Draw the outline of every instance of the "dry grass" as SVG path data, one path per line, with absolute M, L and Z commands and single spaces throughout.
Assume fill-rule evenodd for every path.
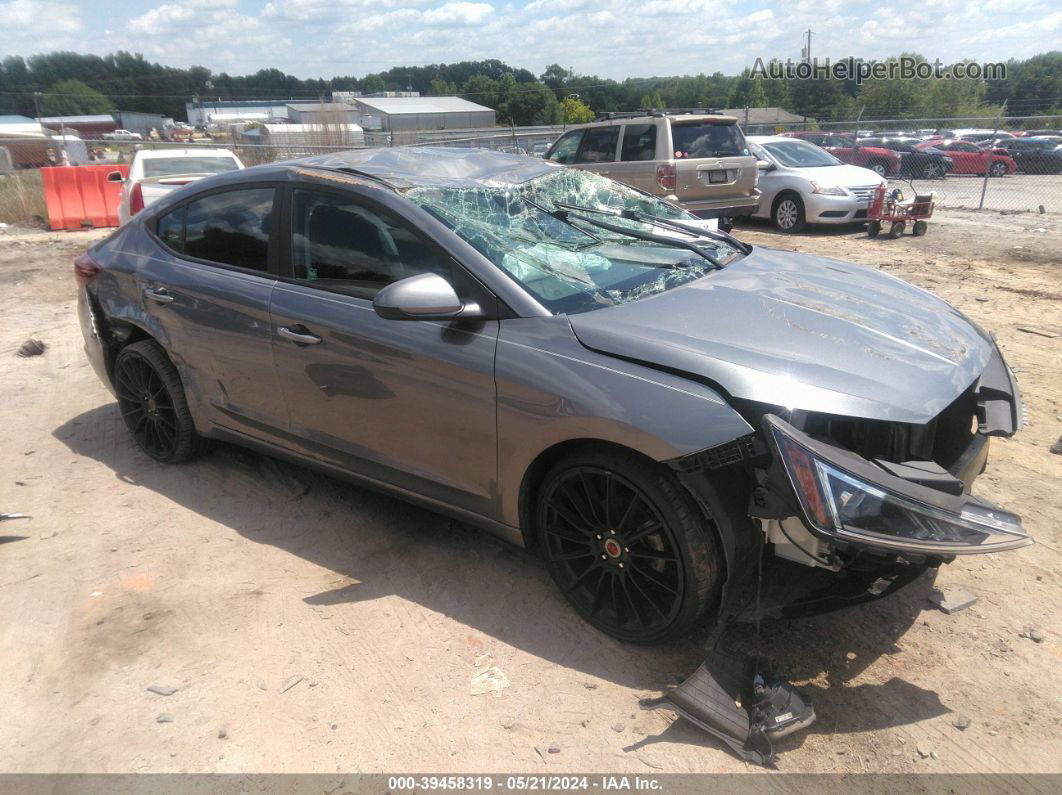
M 40 171 L 33 169 L 0 174 L 0 223 L 23 225 L 36 225 L 41 219 L 46 220 L 47 214 Z

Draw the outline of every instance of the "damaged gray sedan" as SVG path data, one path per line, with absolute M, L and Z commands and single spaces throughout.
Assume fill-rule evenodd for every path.
M 814 568 L 847 601 L 878 596 L 959 555 L 1003 551 L 1032 543 L 1016 515 L 970 494 L 971 482 L 985 467 L 990 436 L 1010 436 L 1022 425 L 1023 409 L 1015 381 L 992 337 L 939 298 L 876 270 L 833 260 L 746 245 L 663 201 L 598 176 L 526 157 L 476 150 L 391 148 L 315 157 L 212 177 L 162 199 L 76 261 L 80 313 L 89 359 L 114 394 L 133 438 L 153 459 L 174 464 L 190 459 L 212 438 L 253 447 L 443 511 L 540 552 L 565 597 L 590 624 L 622 640 L 646 643 L 668 640 L 740 613 L 762 558 L 778 566 L 770 581 L 796 604 L 807 600 L 802 573 Z

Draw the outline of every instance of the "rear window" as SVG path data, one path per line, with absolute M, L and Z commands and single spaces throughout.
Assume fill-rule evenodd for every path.
M 736 124 L 703 123 L 672 124 L 672 139 L 675 158 L 695 158 L 737 156 L 749 155 L 743 134 Z
M 143 160 L 143 171 L 145 177 L 162 177 L 195 174 L 214 174 L 237 170 L 238 165 L 235 159 L 231 157 L 215 156 L 198 156 L 192 157 L 153 158 Z

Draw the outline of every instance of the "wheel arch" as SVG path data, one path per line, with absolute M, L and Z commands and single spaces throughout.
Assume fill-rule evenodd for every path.
M 775 212 L 778 206 L 784 198 L 791 196 L 799 200 L 802 206 L 804 205 L 804 201 L 799 189 L 792 187 L 785 187 L 777 193 L 772 201 L 771 208 L 771 217 L 773 218 Z

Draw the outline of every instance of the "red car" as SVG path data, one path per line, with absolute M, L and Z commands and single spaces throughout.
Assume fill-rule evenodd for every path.
M 984 175 L 987 171 L 990 176 L 1001 177 L 1016 172 L 1016 164 L 1004 148 L 982 148 L 971 142 L 960 140 L 928 140 L 915 148 L 920 150 L 935 148 L 945 152 L 953 161 L 951 174 L 975 174 Z
M 853 136 L 840 133 L 802 132 L 789 132 L 786 136 L 800 139 L 821 147 L 843 162 L 870 169 L 882 177 L 895 176 L 900 173 L 900 157 L 893 151 L 878 147 L 855 147 L 855 140 Z

